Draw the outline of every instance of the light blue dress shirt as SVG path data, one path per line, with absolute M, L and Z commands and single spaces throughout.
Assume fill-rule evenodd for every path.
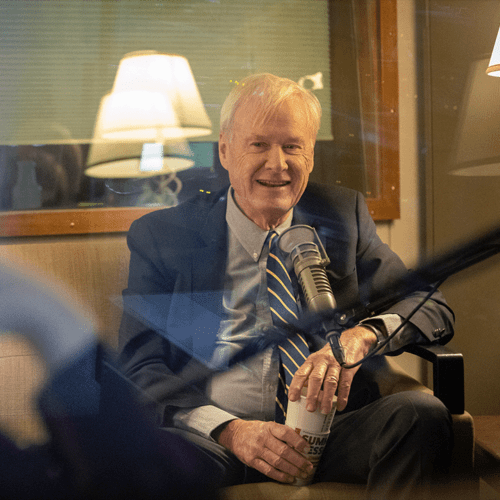
M 214 362 L 221 366 L 253 337 L 262 335 L 272 323 L 267 290 L 266 268 L 269 249 L 264 244 L 269 231 L 263 230 L 245 216 L 235 203 L 231 188 L 227 206 L 226 219 L 228 226 L 228 252 L 223 299 L 223 307 L 227 317 L 222 321 L 218 335 L 218 343 L 214 355 Z M 274 420 L 275 398 L 277 390 L 279 362 L 277 349 L 268 349 L 229 370 L 215 376 L 207 386 L 207 395 L 215 404 L 192 409 L 179 411 L 174 418 L 174 425 L 197 432 L 208 438 L 213 430 L 220 425 L 235 418 L 253 419 L 269 421 Z M 282 225 L 275 229 L 279 234 L 290 226 L 293 216 L 292 211 Z

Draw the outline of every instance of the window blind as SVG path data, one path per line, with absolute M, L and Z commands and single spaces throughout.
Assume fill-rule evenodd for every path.
M 318 139 L 331 139 L 328 0 L 175 0 L 153 1 L 133 0 L 111 1 L 79 0 L 0 0 L 0 144 L 88 143 L 92 139 L 94 124 L 100 100 L 111 89 L 120 59 L 127 53 L 139 50 L 152 50 L 183 55 L 188 59 L 213 126 L 213 133 L 207 140 L 217 141 L 220 108 L 232 85 L 249 74 L 267 72 L 304 82 L 304 87 L 313 88 L 323 107 L 323 119 Z M 318 74 L 315 84 L 309 76 Z

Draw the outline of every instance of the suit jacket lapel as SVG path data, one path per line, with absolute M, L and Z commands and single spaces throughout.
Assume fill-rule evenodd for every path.
M 223 314 L 222 299 L 227 253 L 227 226 L 225 218 L 226 212 L 226 197 L 221 197 L 219 201 L 213 206 L 200 226 L 200 236 L 205 244 L 192 254 L 192 284 L 193 300 L 201 301 L 204 308 L 221 318 Z

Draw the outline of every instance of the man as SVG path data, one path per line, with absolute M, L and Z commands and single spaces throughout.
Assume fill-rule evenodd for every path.
M 273 325 L 267 291 L 266 263 L 270 247 L 264 244 L 271 229 L 279 234 L 293 224 L 306 224 L 315 227 L 331 261 L 327 271 L 339 307 L 374 300 L 405 269 L 401 261 L 380 240 L 360 194 L 353 191 L 307 186 L 322 109 L 314 95 L 291 81 L 267 74 L 250 76 L 233 89 L 222 108 L 219 146 L 220 162 L 228 172 L 231 186 L 219 193 L 198 197 L 176 208 L 155 212 L 133 223 L 128 238 L 131 256 L 128 288 L 124 292 L 125 311 L 120 333 L 121 360 L 126 374 L 156 402 L 159 424 L 176 430 L 213 454 L 226 470 L 226 485 L 270 479 L 287 483 L 310 476 L 313 465 L 303 457 L 308 444 L 291 429 L 274 421 L 279 365 L 278 348 L 267 349 L 229 371 L 221 373 L 205 384 L 192 384 L 174 393 L 172 387 L 182 386 L 182 378 L 197 365 L 180 346 L 188 344 L 193 353 L 201 353 L 211 344 L 216 347 L 211 361 L 220 366 Z M 330 437 L 314 480 L 366 483 L 373 497 L 385 498 L 394 493 L 398 498 L 429 481 L 434 471 L 447 462 L 451 437 L 450 416 L 442 404 L 433 397 L 414 392 L 382 399 L 367 385 L 362 369 L 342 370 L 324 341 L 312 332 L 310 347 L 312 352 L 296 373 L 287 393 L 289 400 L 297 400 L 301 389 L 307 385 L 307 410 L 329 412 L 337 391 L 339 414 L 335 417 Z M 382 338 L 390 334 L 425 296 L 424 291 L 402 301 L 385 314 L 343 332 L 341 338 L 348 362 L 360 361 Z M 453 316 L 440 294 L 436 292 L 388 346 L 394 351 L 411 342 L 431 342 L 446 333 L 451 337 Z

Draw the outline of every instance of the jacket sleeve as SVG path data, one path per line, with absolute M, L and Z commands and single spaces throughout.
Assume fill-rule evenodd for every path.
M 368 211 L 363 197 L 358 192 L 357 201 L 357 225 L 358 229 L 356 255 L 356 265 L 360 296 L 361 302 L 365 305 L 387 295 L 394 288 L 394 284 L 408 273 L 402 261 L 376 234 L 376 227 Z M 415 342 L 415 335 L 410 334 L 410 329 L 414 332 L 416 327 L 421 336 L 416 338 L 418 343 L 428 343 L 437 342 L 444 344 L 452 338 L 453 332 L 454 315 L 440 291 L 436 291 L 415 314 L 410 320 L 410 324 L 399 333 L 400 339 L 395 344 L 402 346 L 410 339 Z M 405 319 L 424 300 L 431 290 L 430 286 L 424 287 L 420 290 L 411 294 L 396 304 L 383 311 L 388 314 L 396 314 Z
M 202 383 L 186 383 L 187 380 L 197 379 L 202 380 L 208 368 L 189 354 L 189 346 L 183 346 L 181 341 L 175 341 L 169 336 L 167 327 L 174 294 L 182 281 L 182 261 L 168 253 L 174 251 L 157 241 L 159 231 L 153 220 L 143 218 L 133 223 L 128 234 L 127 241 L 131 254 L 128 283 L 127 287 L 123 292 L 123 302 L 124 310 L 119 332 L 119 365 L 131 382 L 141 389 L 143 402 L 153 409 L 159 425 L 171 425 L 172 416 L 178 408 L 187 408 L 199 406 L 208 403 L 202 389 Z M 177 261 L 177 266 L 169 264 Z

